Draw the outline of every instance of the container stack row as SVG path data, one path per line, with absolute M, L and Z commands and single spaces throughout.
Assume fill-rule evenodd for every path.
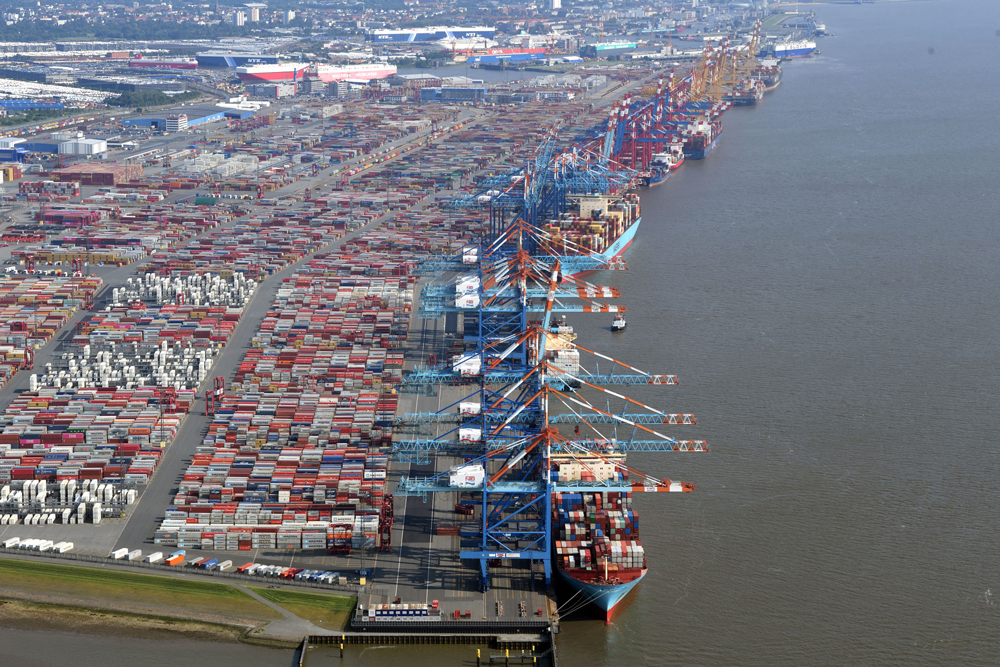
M 72 316 L 74 311 L 84 306 L 102 286 L 102 279 L 94 277 L 47 277 L 43 278 L 19 275 L 0 278 L 0 343 L 23 348 L 46 343 L 61 329 Z
M 100 262 L 127 262 L 146 255 L 149 251 L 169 247 L 215 227 L 228 218 L 225 214 L 203 211 L 193 208 L 146 207 L 123 214 L 116 207 L 92 208 L 49 209 L 38 214 L 39 225 L 14 225 L 9 228 L 9 233 L 17 232 L 26 240 L 40 232 L 49 238 L 44 244 L 27 246 L 14 250 L 11 257 L 21 260 L 31 256 L 36 263 L 61 261 L 66 262 L 78 259 L 96 264 Z
M 264 446 L 330 448 L 352 447 L 370 449 L 387 444 L 398 396 L 370 391 L 354 392 L 340 383 L 324 384 L 324 392 L 293 390 L 281 393 L 228 395 L 221 399 L 219 408 L 204 442 L 206 446 L 229 448 L 260 448 Z
M 58 360 L 46 363 L 41 374 L 33 376 L 31 390 L 41 385 L 67 388 L 92 386 L 130 389 L 146 386 L 194 389 L 206 379 L 216 357 L 234 332 L 256 287 L 256 283 L 238 274 L 228 279 L 217 276 L 199 274 L 171 279 L 147 272 L 142 278 L 129 279 L 124 286 L 112 289 L 112 305 L 81 324 Z
M 408 275 L 417 258 L 431 245 L 447 248 L 481 224 L 478 217 L 400 214 L 379 229 L 363 234 L 332 253 L 312 258 L 286 279 L 225 396 L 220 397 L 212 423 L 186 473 L 157 537 L 164 545 L 218 549 L 345 549 L 377 545 L 388 460 L 382 448 L 390 445 L 398 397 L 388 389 L 401 377 L 405 339 L 412 302 L 413 278 Z M 405 250 L 412 243 L 421 249 Z
M 638 514 L 631 508 L 631 493 L 604 492 L 600 493 L 555 493 L 553 499 L 553 508 L 559 533 L 555 544 L 557 563 L 565 569 L 607 570 L 610 578 L 618 571 L 645 567 L 644 551 L 639 536 Z
M 168 195 L 170 191 L 153 189 L 147 190 L 138 189 L 134 191 L 111 190 L 95 194 L 90 197 L 84 198 L 80 201 L 85 204 L 113 203 L 117 203 L 128 206 L 141 206 L 150 203 L 155 203 L 163 201 Z
M 137 491 L 119 483 L 102 483 L 96 479 L 79 480 L 73 479 L 62 479 L 50 485 L 44 478 L 10 482 L 0 487 L 0 525 L 13 525 L 22 517 L 25 525 L 40 525 L 57 523 L 68 524 L 83 524 L 89 516 L 92 523 L 99 523 L 102 516 L 101 508 L 119 507 L 135 503 Z
M 327 518 L 313 521 L 289 521 L 276 525 L 235 525 L 186 522 L 180 519 L 166 519 L 154 535 L 154 544 L 185 549 L 201 549 L 213 551 L 294 550 L 361 549 L 375 549 L 379 544 L 379 516 L 371 514 L 358 514 L 347 510 L 331 515 Z
M 404 356 L 402 351 L 390 351 L 384 347 L 372 348 L 362 344 L 346 348 L 329 347 L 324 349 L 312 344 L 304 344 L 298 348 L 281 349 L 274 347 L 259 348 L 249 351 L 238 370 L 231 388 L 233 393 L 284 392 L 291 390 L 302 390 L 328 385 L 332 386 L 380 390 L 383 386 L 397 384 L 401 379 Z M 341 337 L 341 327 L 347 325 L 326 323 L 325 328 L 332 331 L 325 340 L 335 346 Z M 395 334 L 392 341 L 388 341 L 389 336 L 368 341 L 378 344 L 393 345 L 394 350 L 404 334 Z M 343 339 L 354 339 L 361 343 L 361 332 L 350 329 L 343 333 Z M 303 335 L 303 340 L 318 337 L 311 333 Z
M 11 345 L 0 345 L 0 389 L 2 389 L 6 384 L 18 371 L 26 366 L 26 362 L 30 360 L 32 353 L 23 347 L 18 347 Z
M 424 190 L 437 187 L 455 187 L 478 171 L 489 168 L 498 170 L 523 164 L 538 144 L 534 139 L 544 134 L 545 128 L 539 125 L 538 118 L 523 113 L 507 115 L 488 129 L 477 126 L 462 127 L 442 136 L 436 144 L 422 146 L 404 155 L 389 155 L 397 158 L 384 166 L 376 166 L 355 179 L 363 186 L 380 189 Z M 547 110 L 544 117 L 549 118 Z
M 199 448 L 181 483 L 171 511 L 173 518 L 199 516 L 213 523 L 246 524 L 269 524 L 300 520 L 326 520 L 335 509 L 377 510 L 382 502 L 388 457 L 368 450 L 336 443 L 310 446 L 303 441 L 300 446 L 271 443 L 257 448 L 227 447 L 216 444 L 204 444 Z
M 290 223 L 271 226 L 248 221 L 237 223 L 224 231 L 214 232 L 173 249 L 169 254 L 156 257 L 149 265 L 151 270 L 167 275 L 180 271 L 213 271 L 225 276 L 240 272 L 254 278 L 278 271 L 322 247 L 330 237 L 335 238 L 341 234 L 329 226 L 317 227 Z
M 99 247 L 62 243 L 55 245 L 29 246 L 12 253 L 12 258 L 23 261 L 30 256 L 36 264 L 52 264 L 56 263 L 69 264 L 76 260 L 87 262 L 95 265 L 104 264 L 112 264 L 123 265 L 138 261 L 146 257 L 149 251 L 139 246 L 123 246 Z
M 47 196 L 49 200 L 55 197 L 72 197 L 79 196 L 80 192 L 80 186 L 78 182 L 60 182 L 48 180 L 34 181 L 29 181 L 23 180 L 18 185 L 18 194 L 41 196 Z M 40 200 L 36 197 L 35 201 Z
M 142 165 L 132 164 L 104 164 L 92 162 L 84 162 L 63 169 L 59 169 L 52 172 L 52 178 L 57 181 L 73 181 L 78 182 L 82 185 L 113 186 L 131 179 L 141 178 L 143 171 Z
M 155 537 L 158 543 L 173 546 L 219 550 L 270 549 L 325 549 L 339 545 L 371 548 L 377 545 L 380 509 L 382 504 L 388 457 L 355 447 L 327 447 L 326 441 L 302 447 L 288 446 L 273 441 L 258 448 L 252 446 L 222 447 L 227 432 L 215 432 L 215 444 L 200 446 L 179 487 L 178 493 Z M 280 437 L 282 423 L 265 425 Z
M 90 485 L 97 482 L 146 484 L 152 476 L 164 448 L 172 442 L 180 426 L 182 415 L 190 409 L 195 395 L 193 391 L 134 390 L 86 389 L 70 391 L 44 387 L 36 392 L 24 392 L 11 402 L 0 417 L 0 483 L 15 483 L 30 480 L 46 481 L 49 485 L 73 482 L 76 486 L 67 491 L 71 500 L 75 490 L 98 492 L 98 487 L 80 489 L 79 484 Z

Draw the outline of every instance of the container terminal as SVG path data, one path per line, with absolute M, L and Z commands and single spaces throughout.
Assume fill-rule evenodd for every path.
M 24 147 L 3 173 L 18 191 L 5 193 L 0 299 L 6 315 L 0 328 L 0 537 L 6 550 L 70 559 L 74 556 L 219 571 L 220 564 L 250 580 L 281 576 L 358 594 L 351 635 L 520 634 L 547 653 L 562 615 L 590 607 L 611 623 L 616 606 L 660 558 L 643 550 L 632 493 L 694 491 L 695 485 L 633 470 L 626 464 L 628 451 L 704 453 L 709 446 L 691 436 L 695 415 L 647 406 L 622 395 L 621 385 L 656 386 L 661 401 L 681 396 L 676 376 L 585 347 L 564 318 L 581 312 L 607 318 L 626 313 L 617 289 L 588 282 L 626 268 L 624 253 L 641 229 L 640 188 L 661 183 L 686 160 L 706 159 L 722 138 L 722 115 L 734 104 L 757 104 L 781 73 L 776 64 L 759 61 L 761 24 L 744 44 L 720 40 L 688 66 L 664 69 L 651 63 L 595 69 L 606 81 L 578 95 L 540 96 L 514 105 L 390 104 L 375 96 L 336 105 L 275 105 L 186 126 L 105 160 L 81 159 L 73 146 L 47 160 Z M 80 143 L 71 131 L 48 142 Z

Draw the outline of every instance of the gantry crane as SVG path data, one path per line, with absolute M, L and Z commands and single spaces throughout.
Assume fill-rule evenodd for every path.
M 481 242 L 424 264 L 423 271 L 450 277 L 423 290 L 419 315 L 429 317 L 460 313 L 465 325 L 465 343 L 473 347 L 432 365 L 415 369 L 403 382 L 400 390 L 429 393 L 442 384 L 453 388 L 453 401 L 434 413 L 411 413 L 398 420 L 401 430 L 427 429 L 434 432 L 393 442 L 394 453 L 402 460 L 425 461 L 433 454 L 465 461 L 427 477 L 402 477 L 394 493 L 425 497 L 432 492 L 474 491 L 480 508 L 477 549 L 462 549 L 461 558 L 479 561 L 482 590 L 490 588 L 490 563 L 499 560 L 526 560 L 541 563 L 546 586 L 551 581 L 552 493 L 564 491 L 691 491 L 692 485 L 648 477 L 624 467 L 623 452 L 705 452 L 708 448 L 702 440 L 678 440 L 651 427 L 695 425 L 694 415 L 661 411 L 606 388 L 610 385 L 677 385 L 677 376 L 653 374 L 579 345 L 563 323 L 552 319 L 556 313 L 623 313 L 626 308 L 606 301 L 620 297 L 619 290 L 585 281 L 578 273 L 625 266 L 565 240 L 558 243 L 542 226 L 563 212 L 577 193 L 621 193 L 637 185 L 638 172 L 610 160 L 604 150 L 581 144 L 557 153 L 547 136 L 532 162 L 524 168 L 484 179 L 480 193 L 451 202 L 454 207 L 489 206 L 488 227 Z M 553 457 L 612 464 L 615 474 L 590 482 L 553 481 Z M 611 150 L 621 149 L 630 109 L 627 101 L 613 112 Z M 560 432 L 563 425 L 576 425 L 572 438 Z
M 397 454 L 438 454 L 466 459 L 464 465 L 424 477 L 402 477 L 396 495 L 421 495 L 442 491 L 471 490 L 481 494 L 479 548 L 460 552 L 461 558 L 478 560 L 483 591 L 490 587 L 490 561 L 510 559 L 542 562 L 546 585 L 550 581 L 551 497 L 555 492 L 636 491 L 691 491 L 694 486 L 645 476 L 625 467 L 621 454 L 628 451 L 671 452 L 707 452 L 703 441 L 678 440 L 653 429 L 649 425 L 689 425 L 697 423 L 692 414 L 671 414 L 640 403 L 602 386 L 610 384 L 677 385 L 674 375 L 654 375 L 579 345 L 551 317 L 556 312 L 622 312 L 624 307 L 595 303 L 593 296 L 617 298 L 617 290 L 593 284 L 563 273 L 559 258 L 524 254 L 522 244 L 510 247 L 514 272 L 504 262 L 490 271 L 488 257 L 480 258 L 479 274 L 486 277 L 475 292 L 481 319 L 488 320 L 490 308 L 509 299 L 520 304 L 520 323 L 537 311 L 542 320 L 527 322 L 521 331 L 484 336 L 479 347 L 437 367 L 417 371 L 404 380 L 404 389 L 431 384 L 458 384 L 460 398 L 437 412 L 405 415 L 400 424 L 442 425 L 443 434 L 394 442 Z M 591 482 L 552 482 L 553 456 L 613 464 L 615 476 Z M 451 311 L 446 300 L 438 299 L 425 314 Z M 563 436 L 558 429 L 560 424 L 577 424 L 575 437 Z M 609 399 L 606 406 L 587 397 L 595 391 Z M 566 300 L 577 298 L 587 304 L 577 309 L 566 306 Z M 467 283 L 462 275 L 446 284 L 446 289 Z M 620 412 L 610 408 L 610 399 L 625 403 Z M 612 435 L 598 429 L 599 425 L 613 425 Z M 581 435 L 580 425 L 593 431 Z M 629 431 L 623 438 L 619 426 Z M 594 363 L 580 360 L 587 355 Z

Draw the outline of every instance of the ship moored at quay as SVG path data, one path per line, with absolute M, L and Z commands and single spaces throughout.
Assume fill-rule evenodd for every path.
M 231 154 L 212 160 L 174 155 L 171 168 L 114 171 L 109 193 L 52 188 L 40 194 L 90 200 L 43 211 L 19 232 L 44 235 L 23 262 L 72 262 L 101 252 L 135 273 L 127 286 L 114 274 L 114 301 L 85 316 L 55 358 L 45 357 L 32 382 L 0 415 L 0 477 L 9 469 L 9 504 L 61 502 L 51 524 L 73 526 L 117 519 L 104 510 L 121 508 L 132 518 L 106 553 L 149 551 L 169 568 L 200 559 L 247 577 L 280 576 L 321 586 L 348 579 L 366 583 L 351 620 L 354 632 L 544 633 L 559 619 L 586 608 L 608 623 L 650 570 L 666 560 L 643 545 L 634 493 L 692 492 L 695 485 L 635 471 L 627 465 L 629 451 L 706 452 L 706 444 L 659 432 L 694 426 L 692 414 L 605 407 L 607 384 L 674 387 L 678 378 L 590 351 L 560 316 L 588 313 L 620 319 L 619 289 L 587 282 L 590 275 L 622 269 L 642 223 L 639 186 L 661 184 L 688 159 L 703 159 L 720 143 L 723 115 L 755 81 L 717 92 L 717 46 L 689 71 L 674 75 L 643 65 L 607 109 L 566 99 L 501 109 L 392 106 L 365 99 L 299 134 L 240 147 L 233 139 L 264 124 L 251 116 L 230 120 Z M 77 278 L 39 291 L 26 280 L 10 306 L 45 313 L 47 341 L 103 286 Z M 243 81 L 336 77 L 354 68 L 253 62 L 236 66 Z M 6 333 L 12 346 L 43 339 L 24 324 Z M 617 423 L 639 425 L 646 439 L 613 437 Z M 178 471 L 179 485 L 156 474 L 160 468 Z M 193 168 L 228 165 L 208 179 Z M 31 313 L 11 310 L 11 321 L 31 323 Z M 413 314 L 426 320 L 421 336 L 414 335 Z M 221 206 L 232 192 L 249 198 Z M 367 70 L 344 78 L 380 78 Z M 123 249 L 117 240 L 142 239 Z
M 348 80 L 361 80 L 384 79 L 397 73 L 397 66 L 379 63 L 339 65 L 312 65 L 305 63 L 287 63 L 285 64 L 272 64 L 252 65 L 236 68 L 237 75 L 241 81 L 249 83 L 264 82 L 301 81 L 306 78 L 315 78 L 325 82 Z

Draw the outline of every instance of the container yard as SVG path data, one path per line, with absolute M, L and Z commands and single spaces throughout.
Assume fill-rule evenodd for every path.
M 64 182 L 77 182 L 81 185 L 114 186 L 128 181 L 140 179 L 144 173 L 141 165 L 130 164 L 126 165 L 112 165 L 89 163 L 88 164 L 52 171 L 52 178 L 57 181 Z
M 571 328 L 551 319 L 557 313 L 618 313 L 617 289 L 583 282 L 579 273 L 624 267 L 621 255 L 641 227 L 640 186 L 664 178 L 652 156 L 680 143 L 706 157 L 722 131 L 700 132 L 704 122 L 720 128 L 726 104 L 707 83 L 722 80 L 712 50 L 680 74 L 646 63 L 607 65 L 507 86 L 504 95 L 524 95 L 516 105 L 387 104 L 371 95 L 332 105 L 276 102 L 265 112 L 143 139 L 141 159 L 55 164 L 20 178 L 4 237 L 15 243 L 0 254 L 10 270 L 0 283 L 0 514 L 0 536 L 7 550 L 113 562 L 115 567 L 182 568 L 199 574 L 289 581 L 358 593 L 350 632 L 525 634 L 547 644 L 561 617 L 559 577 L 607 614 L 663 556 L 645 552 L 632 492 L 693 490 L 693 486 L 622 471 L 631 442 L 579 437 L 581 425 L 607 425 L 615 417 L 543 412 L 535 398 L 508 399 L 521 379 L 550 400 L 581 401 L 588 389 L 557 395 L 572 385 L 676 383 L 644 371 L 613 378 L 586 371 Z M 639 424 L 695 424 L 672 415 L 631 415 Z M 545 300 L 554 257 L 561 261 L 556 304 Z M 663 437 L 675 451 L 705 451 L 704 443 Z M 499 265 L 528 277 L 516 286 Z M 528 363 L 542 346 L 538 374 Z M 483 488 L 503 489 L 503 502 Z M 615 603 L 602 605 L 609 587 Z

